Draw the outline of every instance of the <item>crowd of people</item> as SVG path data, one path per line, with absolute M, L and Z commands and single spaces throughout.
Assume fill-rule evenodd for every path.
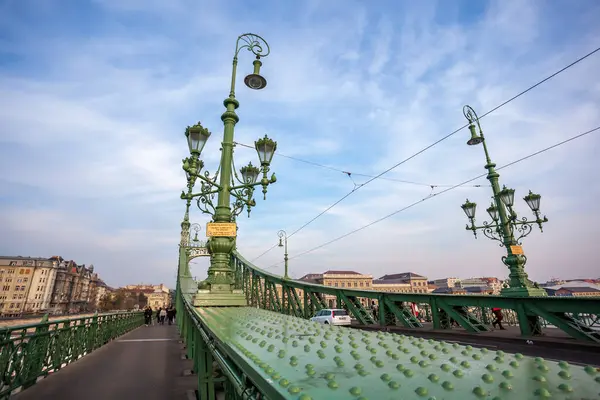
M 161 307 L 157 308 L 155 314 L 151 307 L 147 306 L 144 311 L 145 325 L 148 326 L 153 324 L 153 313 L 157 324 L 164 325 L 165 321 L 168 321 L 168 325 L 170 325 L 174 322 L 176 315 L 176 309 L 171 305 L 165 308 Z

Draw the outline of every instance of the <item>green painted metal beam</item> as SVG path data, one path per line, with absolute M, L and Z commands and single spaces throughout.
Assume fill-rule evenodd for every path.
M 246 375 L 271 384 L 268 397 L 272 399 L 297 399 L 301 400 L 322 399 L 462 399 L 477 398 L 522 400 L 546 398 L 559 399 L 597 399 L 600 395 L 600 371 L 596 368 L 570 365 L 565 362 L 556 362 L 459 345 L 389 333 L 358 331 L 341 327 L 320 325 L 302 319 L 253 308 L 206 308 L 197 310 L 200 320 L 209 327 L 214 338 L 229 349 L 227 353 L 231 359 L 252 367 L 253 371 L 245 371 Z

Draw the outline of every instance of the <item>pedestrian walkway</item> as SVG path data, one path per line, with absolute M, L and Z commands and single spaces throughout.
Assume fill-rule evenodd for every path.
M 78 400 L 82 399 L 91 400 L 119 400 L 142 399 L 146 400 L 185 399 L 187 388 L 180 384 L 184 366 L 181 357 L 182 352 L 176 325 L 156 325 L 141 327 L 100 348 L 11 398 L 19 400 L 49 399 Z

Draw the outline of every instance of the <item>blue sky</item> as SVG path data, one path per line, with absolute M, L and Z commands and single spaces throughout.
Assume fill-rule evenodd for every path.
M 270 43 L 272 54 L 263 60 L 263 72 L 269 83 L 264 91 L 246 90 L 241 81 L 251 70 L 252 56 L 241 53 L 238 74 L 239 121 L 235 141 L 247 144 L 266 134 L 278 141 L 278 153 L 361 174 L 376 175 L 464 124 L 462 106 L 469 103 L 481 114 L 600 45 L 600 5 L 592 0 L 539 3 L 526 1 L 390 2 L 329 1 L 323 2 L 148 0 L 3 0 L 0 5 L 0 253 L 37 256 L 58 255 L 95 266 L 109 284 L 173 282 L 184 203 L 177 197 L 186 184 L 180 160 L 187 156 L 184 127 L 199 120 L 214 133 L 202 154 L 208 169 L 215 171 L 222 128 L 222 101 L 227 95 L 236 36 L 249 31 L 263 36 Z M 351 269 L 375 275 L 413 270 L 433 279 L 448 276 L 508 275 L 500 259 L 504 250 L 485 238 L 474 239 L 464 228 L 466 219 L 460 207 L 466 198 L 479 203 L 479 223 L 491 196 L 490 188 L 459 187 L 330 245 L 289 261 L 293 277 L 329 269 Z M 529 217 L 530 211 L 520 199 L 531 189 L 542 194 L 542 210 L 550 220 L 542 233 L 534 232 L 524 241 L 528 271 L 533 279 L 598 276 L 597 249 L 600 221 L 596 204 L 600 191 L 596 170 L 599 134 L 593 134 L 501 171 L 501 181 L 517 190 L 517 212 Z M 500 166 L 600 124 L 600 52 L 482 120 L 492 158 Z M 365 186 L 289 239 L 290 257 L 324 243 L 432 194 L 429 184 L 456 184 L 484 172 L 482 148 L 466 146 L 466 129 L 383 176 L 422 183 L 417 185 L 379 179 Z M 275 155 L 272 167 L 279 181 L 270 187 L 266 202 L 259 198 L 250 219 L 240 216 L 239 250 L 251 260 L 275 244 L 279 228 L 291 233 L 353 189 L 355 184 L 344 174 Z M 278 247 L 256 260 L 257 265 L 281 273 L 282 251 Z M 254 151 L 238 146 L 235 159 L 238 166 L 256 159 Z M 192 266 L 198 277 L 206 273 L 206 259 Z M 208 219 L 195 209 L 191 219 L 203 225 Z M 353 175 L 358 185 L 369 178 Z

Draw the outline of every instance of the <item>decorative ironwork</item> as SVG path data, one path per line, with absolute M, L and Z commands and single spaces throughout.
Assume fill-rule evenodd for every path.
M 59 370 L 72 362 L 102 346 L 112 340 L 144 324 L 143 312 L 127 312 L 92 316 L 80 318 L 49 321 L 47 314 L 40 323 L 4 328 L 0 328 L 0 399 L 5 399 L 9 397 L 11 392 L 19 387 L 26 388 L 36 383 L 37 378 Z
M 236 58 L 241 50 L 245 48 L 259 58 L 268 56 L 270 53 L 270 48 L 268 44 L 261 36 L 254 34 L 250 33 L 246 33 L 239 36 L 236 43 L 236 47 L 235 58 Z M 243 44 L 239 45 L 241 41 Z

